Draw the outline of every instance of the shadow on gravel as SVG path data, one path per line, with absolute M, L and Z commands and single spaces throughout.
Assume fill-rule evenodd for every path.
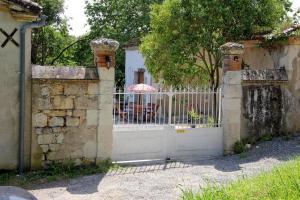
M 285 140 L 281 138 L 275 138 L 271 141 L 264 142 L 260 142 L 253 146 L 250 151 L 239 155 L 233 155 L 225 156 L 220 158 L 201 160 L 197 161 L 183 162 L 177 162 L 157 163 L 144 165 L 128 166 L 109 172 L 106 176 L 127 174 L 131 174 L 148 172 L 152 172 L 170 169 L 186 168 L 196 166 L 213 166 L 216 170 L 224 172 L 232 172 L 241 170 L 241 164 L 252 163 L 256 162 L 262 159 L 269 158 L 273 158 L 282 161 L 286 161 L 290 159 L 295 156 L 300 156 L 300 136 L 296 136 L 289 139 L 290 140 Z
M 115 175 L 130 174 L 149 172 L 152 172 L 170 169 L 186 168 L 196 166 L 213 166 L 216 170 L 224 172 L 232 172 L 241 170 L 241 164 L 254 163 L 262 159 L 273 158 L 282 161 L 286 161 L 290 159 L 295 156 L 300 156 L 300 136 L 298 135 L 287 140 L 280 138 L 275 138 L 271 141 L 264 142 L 260 142 L 253 146 L 250 151 L 239 155 L 231 155 L 218 158 L 187 162 L 173 162 L 150 164 L 144 165 L 128 166 L 108 173 L 107 176 Z
M 98 191 L 98 187 L 105 174 L 100 174 L 96 175 L 93 175 L 75 178 L 76 179 L 61 181 L 56 181 L 36 186 L 31 190 L 39 190 L 53 188 L 66 188 L 67 191 L 72 194 L 90 194 L 97 193 Z
M 66 187 L 68 192 L 72 194 L 92 194 L 98 192 L 98 188 L 103 178 L 107 176 L 114 176 L 130 174 L 148 173 L 161 171 L 173 169 L 182 169 L 199 166 L 213 166 L 216 170 L 224 172 L 232 172 L 241 170 L 241 164 L 254 163 L 262 159 L 273 158 L 282 161 L 286 161 L 290 159 L 295 156 L 300 156 L 300 136 L 296 136 L 287 141 L 281 138 L 276 138 L 271 141 L 259 143 L 252 147 L 250 151 L 241 155 L 232 155 L 226 156 L 219 158 L 207 160 L 202 160 L 190 162 L 164 162 L 126 166 L 114 169 L 105 174 L 94 175 L 77 178 L 69 181 L 57 182 L 50 183 L 40 186 L 38 186 L 34 189 L 39 189 L 57 187 Z
M 96 175 L 83 177 L 72 180 L 70 182 L 66 190 L 72 194 L 90 194 L 97 193 L 98 191 L 98 187 L 105 174 L 99 174 L 101 175 Z
M 234 155 L 226 156 L 222 158 L 210 161 L 203 163 L 199 162 L 199 164 L 209 164 L 214 165 L 215 169 L 224 172 L 231 172 L 236 171 L 241 169 L 240 165 L 250 163 L 254 163 L 262 159 L 271 158 L 281 161 L 287 161 L 296 156 L 300 156 L 300 136 L 296 136 L 286 140 L 282 138 L 275 138 L 271 141 L 264 142 L 260 142 L 253 146 L 250 151 L 239 155 Z

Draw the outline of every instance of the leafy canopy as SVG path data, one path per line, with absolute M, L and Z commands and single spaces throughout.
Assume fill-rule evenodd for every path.
M 66 54 L 62 55 L 58 61 L 60 62 L 52 63 L 52 62 L 60 53 L 65 47 L 76 40 L 76 38 L 69 35 L 68 28 L 67 19 L 63 16 L 64 8 L 64 0 L 36 0 L 43 8 L 43 14 L 47 16 L 46 26 L 38 29 L 33 29 L 32 40 L 32 63 L 36 64 L 45 65 L 51 65 L 55 64 L 60 65 L 76 65 L 76 61 L 74 57 L 74 50 L 66 52 Z
M 91 27 L 91 31 L 95 34 L 101 34 L 97 36 L 105 36 L 120 40 L 120 42 L 125 42 L 134 37 L 139 37 L 143 35 L 149 31 L 150 17 L 149 15 L 150 11 L 150 5 L 153 3 L 161 2 L 161 0 L 92 0 L 94 1 L 87 2 L 86 11 L 88 18 L 88 22 Z
M 35 0 L 35 2 L 42 6 L 43 10 L 43 14 L 47 16 L 47 23 L 50 24 L 56 23 L 59 24 L 62 19 L 61 13 L 62 14 L 64 10 L 64 0 Z
M 86 10 L 86 14 L 88 18 L 88 22 L 91 28 L 91 31 L 87 37 L 91 39 L 101 37 L 105 37 L 114 39 L 120 42 L 121 47 L 124 43 L 133 38 L 138 38 L 143 36 L 150 31 L 150 5 L 153 3 L 158 3 L 163 0 L 93 0 L 88 2 L 87 3 Z M 119 86 L 123 86 L 124 82 L 125 61 L 124 50 L 120 48 L 117 53 L 116 60 L 117 60 L 116 77 L 116 81 Z M 90 50 L 89 44 L 89 40 L 86 42 L 81 44 L 79 53 L 83 53 L 85 51 Z M 93 59 L 88 56 L 90 52 L 83 54 L 88 55 L 84 58 L 88 61 Z
M 232 0 L 228 1 L 212 0 L 165 0 L 163 4 L 156 4 L 152 6 L 151 15 L 151 32 L 144 38 L 141 46 L 141 50 L 145 58 L 145 64 L 152 75 L 158 80 L 164 79 L 165 84 L 197 84 L 209 81 L 212 87 L 218 87 L 219 83 L 219 67 L 221 67 L 221 56 L 218 48 L 227 41 L 238 41 L 251 38 L 254 33 L 261 32 L 270 31 L 287 18 L 287 13 L 290 9 L 291 3 L 287 0 Z
M 89 33 L 79 38 L 76 38 L 69 35 L 67 21 L 63 16 L 63 8 L 64 0 L 38 0 L 37 2 L 43 6 L 44 14 L 48 16 L 48 26 L 34 31 L 33 37 L 32 62 L 36 64 L 47 65 L 77 65 L 90 67 L 93 66 L 93 54 L 91 53 L 90 42 L 93 39 L 101 37 L 105 37 L 114 39 L 120 42 L 121 46 L 130 39 L 144 36 L 150 29 L 150 5 L 153 3 L 158 3 L 163 1 L 161 0 L 98 0 L 86 1 L 86 13 L 91 30 Z M 118 86 L 123 86 L 124 82 L 125 60 L 124 51 L 121 47 L 117 53 L 116 81 Z

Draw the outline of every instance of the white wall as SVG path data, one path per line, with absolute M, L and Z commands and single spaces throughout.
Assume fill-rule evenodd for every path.
M 15 169 L 18 164 L 18 148 L 19 138 L 18 134 L 19 122 L 19 84 L 20 62 L 20 47 L 15 46 L 10 40 L 5 47 L 0 49 L 0 139 L 0 169 Z M 26 95 L 25 139 L 25 163 L 27 167 L 29 163 L 31 125 L 31 62 L 30 58 L 31 52 L 31 35 L 29 30 L 26 35 L 26 70 Z M 19 30 L 23 22 L 19 22 L 14 19 L 9 12 L 0 10 L 0 27 L 9 34 L 17 27 L 18 30 L 13 37 L 16 42 L 20 44 L 20 34 Z M 6 40 L 6 36 L 0 33 L 0 45 Z
M 124 50 L 126 51 L 125 72 L 125 84 L 127 88 L 130 85 L 135 84 L 134 79 L 134 75 L 135 71 L 139 71 L 137 70 L 141 68 L 145 69 L 145 84 L 152 85 L 152 80 L 151 76 L 146 68 L 144 64 L 144 59 L 141 53 L 139 52 L 138 48 L 132 48 Z
M 146 160 L 165 159 L 169 157 L 176 160 L 183 161 L 192 161 L 199 160 L 221 156 L 223 155 L 223 127 L 203 128 L 194 128 L 196 129 L 189 128 L 182 130 L 178 130 L 171 126 L 150 126 L 144 125 L 142 126 L 138 125 L 134 126 L 130 125 L 128 127 L 114 126 L 113 135 L 113 146 L 112 161 L 131 161 Z

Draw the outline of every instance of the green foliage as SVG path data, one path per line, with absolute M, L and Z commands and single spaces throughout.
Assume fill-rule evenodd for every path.
M 55 59 L 65 47 L 77 40 L 75 37 L 71 37 L 68 33 L 66 22 L 65 22 L 58 27 L 54 25 L 46 26 L 40 29 L 33 33 L 32 56 L 32 61 L 34 64 L 47 65 L 68 65 L 73 66 L 77 64 L 74 58 L 75 57 L 74 53 L 74 49 L 72 49 L 61 56 L 57 63 L 52 63 L 53 59 Z
M 262 136 L 257 140 L 260 141 L 272 141 L 273 137 L 273 136 L 269 134 L 266 134 Z
M 193 109 L 190 111 L 188 111 L 188 116 L 191 118 L 192 122 L 193 122 L 200 119 L 202 117 Z
M 296 24 L 300 24 L 300 8 L 299 6 L 298 10 L 295 11 L 293 17 L 293 23 Z
M 199 114 L 193 109 L 189 111 L 188 111 L 189 123 L 190 121 L 193 125 L 193 123 L 197 123 L 200 119 L 201 120 L 205 122 L 205 127 L 215 127 L 216 125 L 216 119 L 215 121 L 214 117 L 210 116 L 206 116 Z
M 96 34 L 98 36 L 108 37 L 119 40 L 119 42 L 124 43 L 130 39 L 142 36 L 149 31 L 149 27 L 150 19 L 149 15 L 150 9 L 150 5 L 156 2 L 160 2 L 160 0 L 100 0 L 92 0 L 94 1 L 87 2 L 86 13 L 88 17 L 88 21 L 91 27 L 92 34 Z
M 120 86 L 124 86 L 125 72 L 125 54 L 124 49 L 122 49 L 123 44 L 129 40 L 135 38 L 139 38 L 143 36 L 149 32 L 150 16 L 149 17 L 150 9 L 150 4 L 160 2 L 163 0 L 97 0 L 87 1 L 86 14 L 88 18 L 88 22 L 91 28 L 91 32 L 89 33 L 88 37 L 92 39 L 100 37 L 104 37 L 111 38 L 116 40 L 120 43 L 121 47 L 117 52 L 116 59 L 116 84 Z M 89 41 L 87 41 L 80 44 L 77 52 L 80 54 L 82 53 L 85 55 L 81 57 L 83 63 L 87 63 L 92 59 L 90 54 Z
M 240 154 L 246 151 L 246 149 L 245 145 L 242 141 L 238 141 L 234 144 L 234 148 L 232 149 L 234 149 L 234 153 L 239 154 Z
M 215 125 L 216 119 L 215 121 L 214 117 L 208 116 L 207 121 L 208 128 L 209 127 L 215 127 L 216 123 Z
M 211 185 L 205 188 L 203 188 L 201 192 L 195 194 L 191 191 L 184 191 L 182 199 L 185 200 L 212 200 L 216 199 L 229 200 L 239 200 L 243 199 L 246 200 L 251 199 L 268 200 L 272 199 L 291 200 L 296 200 L 300 199 L 300 158 L 296 158 L 295 160 L 291 161 L 286 164 L 275 169 L 270 172 L 263 173 L 257 177 L 251 178 L 242 179 L 235 182 L 226 186 L 217 186 Z
M 47 16 L 47 25 L 44 27 L 38 29 L 34 29 L 32 35 L 32 63 L 42 65 L 54 65 L 52 64 L 61 65 L 76 65 L 77 63 L 74 54 L 74 50 L 69 51 L 62 55 L 56 64 L 52 62 L 60 53 L 64 48 L 75 41 L 76 41 L 76 38 L 69 35 L 67 21 L 67 19 L 63 17 L 64 8 L 64 0 L 37 0 L 36 2 L 40 4 L 43 8 L 43 14 Z
M 48 24 L 52 24 L 57 23 L 55 24 L 60 24 L 61 20 L 63 19 L 61 14 L 63 13 L 64 9 L 64 0 L 35 0 L 35 2 L 42 6 L 43 10 L 43 14 L 47 16 L 47 22 Z
M 97 165 L 93 165 L 77 166 L 72 162 L 68 161 L 64 164 L 55 163 L 50 165 L 46 168 L 42 170 L 27 172 L 23 176 L 19 176 L 14 172 L 0 172 L 0 186 L 7 185 L 29 188 L 33 185 L 35 185 L 52 181 L 68 179 L 74 178 L 80 176 L 89 175 L 99 173 L 104 173 L 110 171 L 108 170 L 119 168 L 119 166 L 111 163 L 109 160 L 107 160 Z
M 231 41 L 233 42 L 249 38 L 260 29 L 271 30 L 287 18 L 287 11 L 290 7 L 290 0 L 265 0 L 261 1 L 251 0 L 233 0 L 229 1 L 209 0 L 165 0 L 163 4 L 156 4 L 152 6 L 151 15 L 151 32 L 144 38 L 141 46 L 141 50 L 145 58 L 145 64 L 152 75 L 158 80 L 163 79 L 167 85 L 190 84 L 198 84 L 210 82 L 211 87 L 217 88 L 219 84 L 219 69 L 221 66 L 221 55 L 219 51 L 219 47 L 226 42 Z

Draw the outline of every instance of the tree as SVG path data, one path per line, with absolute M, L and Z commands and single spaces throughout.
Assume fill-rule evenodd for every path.
M 299 10 L 296 10 L 293 16 L 293 23 L 297 25 L 299 25 L 300 23 L 300 8 L 297 9 Z
M 141 50 L 145 58 L 145 63 L 150 73 L 158 80 L 164 80 L 164 83 L 169 85 L 190 84 L 197 84 L 205 82 L 209 82 L 212 89 L 216 90 L 219 85 L 219 70 L 221 67 L 221 56 L 219 48 L 224 43 L 229 41 L 233 42 L 251 38 L 254 33 L 269 31 L 274 29 L 279 24 L 287 18 L 287 11 L 290 11 L 291 3 L 287 0 L 232 0 L 228 1 L 212 0 L 165 0 L 162 5 L 156 4 L 152 6 L 151 15 L 151 32 L 144 38 L 141 46 Z
M 36 64 L 45 65 L 51 65 L 55 64 L 64 65 L 76 65 L 73 54 L 74 50 L 66 52 L 67 54 L 62 55 L 59 60 L 55 63 L 52 62 L 57 56 L 63 48 L 77 39 L 69 35 L 67 21 L 67 19 L 63 17 L 64 8 L 64 0 L 36 0 L 43 8 L 43 14 L 47 16 L 46 26 L 38 29 L 34 29 L 32 35 L 32 63 Z
M 116 80 L 118 86 L 124 85 L 124 66 L 125 60 L 124 51 L 122 47 L 124 43 L 133 38 L 139 38 L 143 36 L 149 32 L 150 22 L 150 5 L 153 3 L 158 3 L 163 0 L 94 0 L 87 3 L 86 10 L 86 14 L 88 17 L 88 22 L 91 28 L 91 31 L 87 38 L 93 39 L 99 37 L 105 37 L 114 39 L 120 42 L 121 48 L 118 50 L 116 58 Z M 78 54 L 84 53 L 84 57 L 88 62 L 92 60 L 91 56 L 89 57 L 90 52 L 89 41 L 87 40 L 86 42 L 82 42 L 78 47 Z
M 47 22 L 48 24 L 52 24 L 57 23 L 55 24 L 60 24 L 60 23 L 62 19 L 62 14 L 64 10 L 64 0 L 35 0 L 35 2 L 42 6 L 43 10 L 43 14 L 47 16 Z

